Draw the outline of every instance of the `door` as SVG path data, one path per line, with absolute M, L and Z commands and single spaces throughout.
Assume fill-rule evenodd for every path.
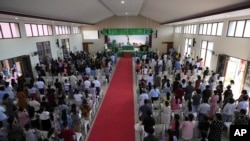
M 93 42 L 83 42 L 83 51 L 87 52 L 88 54 L 89 52 L 89 44 L 93 44 Z
M 228 62 L 227 64 L 229 57 L 228 56 L 223 54 L 219 54 L 218 56 L 217 67 L 216 71 L 219 75 L 220 77 L 224 77 L 226 72 L 227 66 Z
M 87 52 L 88 54 L 89 52 L 89 44 L 87 43 L 83 43 L 83 51 Z
M 62 46 L 63 54 L 64 58 L 68 58 L 70 54 L 70 49 L 69 38 L 65 39 L 63 39 L 61 40 L 62 44 Z
M 33 77 L 33 73 L 31 64 L 30 57 L 27 55 L 23 56 L 21 56 L 21 61 L 22 59 L 21 63 L 22 61 L 21 65 L 21 69 L 22 67 L 23 74 L 25 77 L 29 77 L 32 78 Z
M 249 95 L 250 91 L 250 62 L 248 62 L 248 65 L 246 69 L 246 76 L 243 78 L 245 78 L 244 83 L 245 81 L 244 85 L 243 89 L 244 87 L 245 91 L 246 89 Z
M 226 72 L 224 84 L 225 86 L 229 85 L 231 80 L 235 81 L 234 82 L 234 86 L 233 84 L 231 89 L 232 89 L 234 96 L 235 100 L 236 99 L 240 96 L 242 88 L 243 88 L 244 84 L 244 78 L 246 71 L 247 65 L 247 61 L 240 59 L 232 57 L 229 57 L 229 59 Z

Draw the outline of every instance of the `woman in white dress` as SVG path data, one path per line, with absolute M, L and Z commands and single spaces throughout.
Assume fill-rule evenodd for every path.
M 169 103 L 169 101 L 165 101 L 165 102 L 162 108 L 162 118 L 161 116 L 162 123 L 166 124 L 166 125 L 170 123 L 171 117 L 171 109 Z

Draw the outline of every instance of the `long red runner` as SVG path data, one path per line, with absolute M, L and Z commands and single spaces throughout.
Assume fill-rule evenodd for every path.
M 111 84 L 110 84 L 103 102 L 101 106 L 98 114 L 89 136 L 88 141 L 135 141 L 134 120 L 134 107 L 133 84 L 133 77 L 132 58 L 120 58 L 118 65 L 112 79 Z

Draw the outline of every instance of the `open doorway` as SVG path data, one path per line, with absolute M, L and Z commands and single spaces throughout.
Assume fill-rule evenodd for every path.
M 67 39 L 61 39 L 62 45 L 63 54 L 64 58 L 68 58 L 70 55 L 70 47 L 69 38 L 65 38 Z
M 226 71 L 225 73 L 224 86 L 228 86 L 230 84 L 230 80 L 234 80 L 234 86 L 233 84 L 232 89 L 234 96 L 235 99 L 239 98 L 242 89 L 244 85 L 244 78 L 246 71 L 247 65 L 247 61 L 240 59 L 232 57 L 229 57 L 228 60 Z

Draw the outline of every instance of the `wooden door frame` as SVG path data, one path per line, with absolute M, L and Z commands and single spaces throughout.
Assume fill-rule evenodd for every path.
M 92 42 L 84 42 L 83 41 L 82 46 L 83 51 L 85 51 L 85 48 L 84 48 L 86 44 L 87 50 L 86 52 L 90 53 L 89 52 L 89 44 L 95 44 Z

